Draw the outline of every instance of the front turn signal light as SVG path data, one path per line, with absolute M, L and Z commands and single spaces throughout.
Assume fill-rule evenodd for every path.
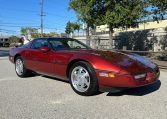
M 113 78 L 115 78 L 115 74 L 110 73 L 109 72 L 108 77 Z
M 99 76 L 105 77 L 114 78 L 116 77 L 115 74 L 111 73 L 99 73 Z

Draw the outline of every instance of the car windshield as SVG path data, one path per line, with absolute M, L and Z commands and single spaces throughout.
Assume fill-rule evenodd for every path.
M 52 49 L 57 50 L 74 49 L 90 49 L 90 47 L 81 42 L 77 40 L 71 39 L 49 39 L 49 44 L 51 45 Z

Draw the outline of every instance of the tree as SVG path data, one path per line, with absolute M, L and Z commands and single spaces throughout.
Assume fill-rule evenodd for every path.
M 9 39 L 10 44 L 13 43 L 18 43 L 20 38 L 16 36 L 10 36 Z
M 141 0 L 98 0 L 102 2 L 97 3 L 101 5 L 95 5 L 99 7 L 96 7 L 97 11 L 96 9 L 95 13 L 98 17 L 99 16 L 96 21 L 97 21 L 97 25 L 106 24 L 107 24 L 109 28 L 109 32 L 110 48 L 113 48 L 113 39 L 114 29 L 117 28 L 122 28 L 124 29 L 132 27 L 137 27 L 140 19 L 142 18 L 145 12 L 145 11 L 144 7 L 146 3 Z
M 42 35 L 38 32 L 38 29 L 34 28 L 29 28 L 29 31 L 31 38 L 38 38 Z
M 110 46 L 112 49 L 113 44 L 113 40 L 114 29 L 117 28 L 124 28 L 137 27 L 140 19 L 142 19 L 143 16 L 145 12 L 145 7 L 146 2 L 143 0 L 70 0 L 70 8 L 74 10 L 78 16 L 78 19 L 81 20 L 87 24 L 86 32 L 87 40 L 88 41 L 87 44 L 90 45 L 89 32 L 90 25 L 92 27 L 95 25 L 102 25 L 107 24 L 109 28 L 110 33 L 109 31 Z
M 86 37 L 87 41 L 86 44 L 89 45 L 90 45 L 90 36 L 89 32 L 91 31 L 89 31 L 92 26 L 94 26 L 95 20 L 93 17 L 93 7 L 97 0 L 70 0 L 69 5 L 69 9 L 73 9 L 77 15 L 78 16 L 78 20 L 82 21 L 82 22 L 86 23 Z
M 66 25 L 65 31 L 67 35 L 68 34 L 69 35 L 74 32 L 74 30 L 71 22 L 69 20 Z
M 38 32 L 38 29 L 29 27 L 22 27 L 20 31 L 21 33 L 21 35 L 25 36 L 27 40 L 28 39 L 30 35 L 31 38 L 37 38 L 41 37 L 41 33 Z M 48 33 L 43 33 L 43 37 L 55 37 L 59 36 L 58 33 L 54 32 L 50 32 Z
M 66 34 L 71 35 L 69 34 L 73 33 L 75 33 L 73 32 L 77 30 L 79 34 L 80 26 L 80 24 L 76 22 L 72 22 L 68 21 L 66 25 L 66 26 L 65 30 Z
M 38 29 L 29 27 L 22 27 L 20 31 L 21 35 L 25 36 L 26 39 L 30 38 L 28 37 L 30 36 L 34 38 L 39 37 L 40 37 L 38 31 Z
M 52 32 L 48 33 L 43 33 L 43 37 L 58 37 L 59 35 L 55 32 Z
M 78 36 L 79 34 L 79 30 L 80 32 L 81 27 L 79 23 L 75 22 L 74 25 L 74 30 L 77 30 L 78 32 Z
M 149 0 L 149 4 L 152 9 L 151 10 L 151 14 L 153 15 L 153 19 L 158 22 L 159 20 L 163 20 L 165 15 L 166 15 L 167 11 L 167 0 Z

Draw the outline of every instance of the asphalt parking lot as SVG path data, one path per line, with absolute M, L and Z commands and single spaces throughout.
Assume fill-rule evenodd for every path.
M 111 94 L 113 93 L 102 93 L 94 96 L 88 97 L 79 96 L 71 89 L 70 85 L 66 82 L 60 81 L 56 79 L 42 76 L 38 76 L 27 78 L 22 79 L 16 76 L 14 69 L 14 65 L 10 63 L 6 57 L 0 57 L 0 119 L 70 119 L 68 118 L 75 119 L 167 119 L 167 71 L 161 69 L 160 81 L 152 85 L 140 88 L 134 89 L 129 90 L 121 93 Z

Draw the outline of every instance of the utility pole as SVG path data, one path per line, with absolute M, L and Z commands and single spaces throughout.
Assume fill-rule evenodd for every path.
M 41 20 L 41 37 L 43 37 L 43 15 L 44 17 L 43 10 L 43 0 L 40 0 L 41 11 L 40 9 L 41 13 L 40 14 Z

